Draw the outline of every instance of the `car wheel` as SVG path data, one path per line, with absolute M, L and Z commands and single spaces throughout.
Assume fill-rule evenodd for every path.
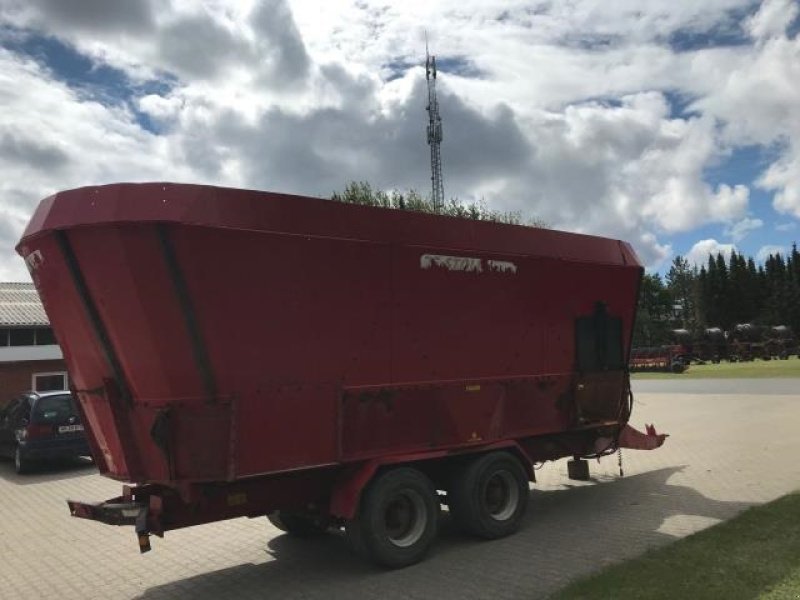
M 364 491 L 356 518 L 346 523 L 346 534 L 348 541 L 357 554 L 379 565 L 391 568 L 401 568 L 419 562 L 428 551 L 438 533 L 440 504 L 435 488 L 427 476 L 414 468 L 400 467 L 385 472 L 377 476 Z
M 517 531 L 520 527 L 526 511 L 529 494 L 528 475 L 517 458 L 505 452 L 494 452 L 472 460 L 457 474 L 448 493 L 448 504 L 454 521 L 461 530 L 486 539 L 495 539 L 509 535 Z
M 18 445 L 15 450 L 14 460 L 15 466 L 15 470 L 17 474 L 24 474 L 30 471 L 30 461 L 24 454 Z
M 326 517 L 317 515 L 306 515 L 284 511 L 276 511 L 267 515 L 268 520 L 278 529 L 285 532 L 298 537 L 310 537 L 322 534 L 326 532 L 329 525 L 329 521 Z

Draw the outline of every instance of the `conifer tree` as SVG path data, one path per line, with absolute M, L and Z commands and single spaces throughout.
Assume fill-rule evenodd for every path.
M 667 288 L 672 298 L 673 304 L 680 306 L 680 326 L 689 329 L 696 329 L 696 311 L 695 306 L 694 281 L 696 276 L 690 267 L 688 262 L 683 256 L 679 255 L 674 258 L 666 278 Z

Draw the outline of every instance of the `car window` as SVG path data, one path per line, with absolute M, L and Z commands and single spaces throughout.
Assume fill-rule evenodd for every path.
M 30 405 L 27 398 L 23 397 L 20 397 L 11 402 L 11 403 L 8 407 L 6 415 L 8 418 L 8 422 L 17 427 L 22 420 L 30 417 Z
M 34 410 L 33 417 L 36 422 L 58 422 L 66 420 L 77 415 L 72 399 L 68 394 L 61 396 L 52 396 L 41 398 L 37 401 Z
M 0 419 L 5 418 L 10 412 L 19 400 L 12 400 L 0 408 Z

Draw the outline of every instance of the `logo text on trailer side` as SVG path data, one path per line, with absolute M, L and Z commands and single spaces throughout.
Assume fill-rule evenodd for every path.
M 452 271 L 484 273 L 484 261 L 487 272 L 493 272 L 511 274 L 516 274 L 517 270 L 516 264 L 510 261 L 488 260 L 484 260 L 480 258 L 472 257 L 453 256 L 430 254 L 423 254 L 420 258 L 420 265 L 421 269 L 427 270 L 433 267 L 443 268 Z

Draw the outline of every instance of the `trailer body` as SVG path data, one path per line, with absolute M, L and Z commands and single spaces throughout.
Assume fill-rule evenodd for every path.
M 137 526 L 141 535 L 219 519 L 303 506 L 340 519 L 354 518 L 363 487 L 385 464 L 427 464 L 432 478 L 453 458 L 502 448 L 529 463 L 567 456 L 587 456 L 615 449 L 630 413 L 627 361 L 642 267 L 628 243 L 596 237 L 270 193 L 191 185 L 153 183 L 105 185 L 62 192 L 41 201 L 19 245 L 63 351 L 97 465 L 103 475 L 131 483 L 120 497 L 101 504 L 70 503 L 74 515 Z

